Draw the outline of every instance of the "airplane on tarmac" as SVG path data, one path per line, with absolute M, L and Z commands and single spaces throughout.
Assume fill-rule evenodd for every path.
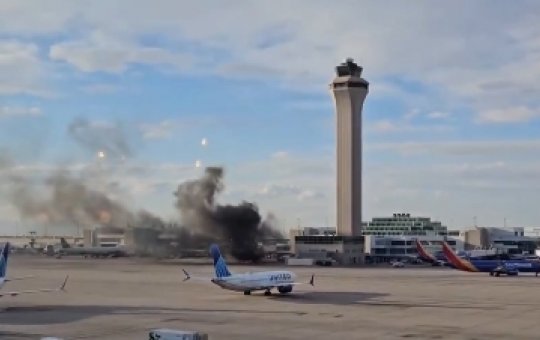
M 443 252 L 442 259 L 428 252 L 421 243 L 420 241 L 416 240 L 416 248 L 419 255 L 418 256 L 422 261 L 430 263 L 434 266 L 442 266 L 455 267 L 449 262 Z M 508 260 L 512 259 L 510 255 L 506 254 L 485 254 L 475 255 L 470 252 L 461 251 L 455 254 L 460 258 L 463 258 L 467 260 Z
M 499 276 L 503 274 L 510 276 L 518 275 L 519 272 L 531 272 L 536 274 L 537 277 L 540 270 L 540 261 L 536 260 L 516 259 L 488 259 L 462 258 L 457 255 L 446 242 L 443 242 L 443 253 L 452 266 L 456 269 L 469 272 L 489 272 L 490 276 Z
M 295 282 L 296 275 L 289 271 L 269 271 L 250 273 L 238 274 L 234 274 L 230 272 L 220 252 L 218 245 L 214 244 L 210 246 L 210 252 L 213 258 L 215 273 L 215 278 L 200 278 L 194 277 L 194 279 L 208 280 L 224 289 L 235 291 L 243 291 L 245 295 L 250 295 L 252 291 L 265 290 L 264 295 L 269 296 L 273 288 L 277 288 L 278 292 L 282 294 L 290 293 L 295 285 L 306 284 L 314 285 L 314 274 L 308 283 Z M 187 271 L 182 269 L 186 277 L 184 281 L 188 280 L 192 277 Z
M 23 278 L 18 278 L 10 279 L 6 278 L 8 260 L 10 247 L 10 243 L 5 243 L 2 250 L 0 254 L 0 288 L 1 290 L 5 282 L 7 282 L 25 279 Z M 0 298 L 6 296 L 15 296 L 23 294 L 35 293 L 46 292 L 50 292 L 65 291 L 65 287 L 68 279 L 67 275 L 65 279 L 60 287 L 52 289 L 51 288 L 31 290 L 15 291 L 8 292 L 2 293 L 0 290 Z
M 61 248 L 53 252 L 59 257 L 73 255 L 88 257 L 102 258 L 113 257 L 120 257 L 127 256 L 127 251 L 123 246 L 107 247 L 71 247 L 65 239 L 61 237 Z

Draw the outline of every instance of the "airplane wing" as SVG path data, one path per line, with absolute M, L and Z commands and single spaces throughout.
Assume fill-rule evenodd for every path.
M 284 283 L 280 283 L 273 286 L 277 287 L 284 286 L 297 285 L 308 284 L 312 286 L 314 286 L 314 275 L 312 275 L 310 281 L 308 282 L 302 282 Z
M 7 279 L 4 280 L 4 282 L 8 282 L 13 281 L 23 280 L 28 278 L 32 278 L 35 276 L 31 275 L 29 276 L 19 277 Z
M 182 269 L 183 273 L 184 273 L 185 277 L 183 281 L 186 281 L 191 279 L 200 281 L 211 282 L 212 280 L 212 278 L 211 277 L 207 277 L 193 276 L 190 274 L 184 269 Z
M 30 290 L 19 291 L 5 292 L 4 293 L 0 292 L 0 298 L 6 296 L 15 296 L 23 294 L 40 293 L 44 292 L 48 292 L 65 291 L 65 287 L 69 276 L 66 276 L 66 277 L 61 286 L 57 288 L 42 289 Z

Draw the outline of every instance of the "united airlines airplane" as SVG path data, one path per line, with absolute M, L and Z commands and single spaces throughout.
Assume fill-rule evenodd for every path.
M 213 258 L 216 276 L 213 278 L 201 278 L 193 277 L 194 279 L 208 280 L 224 289 L 235 291 L 243 291 L 245 295 L 250 295 L 252 291 L 265 290 L 264 295 L 271 295 L 272 288 L 277 288 L 278 292 L 282 294 L 290 293 L 295 285 L 306 284 L 314 285 L 314 275 L 312 275 L 309 283 L 295 282 L 296 275 L 289 271 L 269 271 L 252 273 L 238 274 L 232 274 L 229 270 L 221 254 L 218 246 L 214 244 L 210 248 L 210 252 Z M 184 281 L 189 280 L 192 276 L 186 271 L 182 269 L 186 277 Z
M 0 254 L 0 288 L 1 290 L 5 282 L 11 282 L 9 281 L 20 280 L 24 278 L 8 279 L 6 278 L 7 266 L 8 263 L 9 249 L 10 246 L 9 243 L 5 243 L 2 250 Z M 33 293 L 48 292 L 65 291 L 65 286 L 67 282 L 68 277 L 67 275 L 63 283 L 59 288 L 51 289 L 50 288 L 46 289 L 29 290 L 19 291 L 14 291 L 2 293 L 0 290 L 0 298 L 6 296 L 17 296 L 17 295 Z

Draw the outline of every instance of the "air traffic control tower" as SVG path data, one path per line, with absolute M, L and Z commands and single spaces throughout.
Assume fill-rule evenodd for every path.
M 361 77 L 362 69 L 350 58 L 336 67 L 336 76 L 331 85 L 335 103 L 337 120 L 337 234 L 341 236 L 360 236 L 362 225 L 362 116 L 363 103 L 368 93 L 369 83 Z

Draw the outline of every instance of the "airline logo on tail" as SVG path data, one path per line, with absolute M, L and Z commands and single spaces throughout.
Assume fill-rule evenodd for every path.
M 457 269 L 464 271 L 473 272 L 478 272 L 479 270 L 469 261 L 465 259 L 458 257 L 456 254 L 446 242 L 443 242 L 443 252 L 448 261 Z
M 217 277 L 219 278 L 231 276 L 231 274 L 227 267 L 227 266 L 224 259 L 221 255 L 218 245 L 214 244 L 212 244 L 210 248 L 210 252 L 213 258 L 216 276 Z

